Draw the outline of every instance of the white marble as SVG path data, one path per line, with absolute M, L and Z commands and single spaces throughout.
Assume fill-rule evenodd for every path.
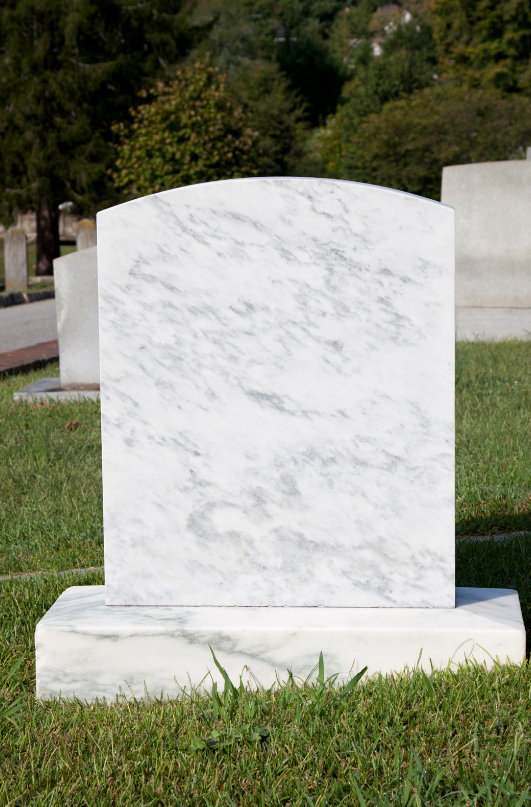
M 65 389 L 61 388 L 60 377 L 47 377 L 39 380 L 29 385 L 14 393 L 13 397 L 15 402 L 19 402 L 42 401 L 46 402 L 69 401 L 79 401 L 88 400 L 99 401 L 100 395 L 99 390 L 87 389 L 83 390 Z
M 455 588 L 456 609 L 245 608 L 237 607 L 106 607 L 103 586 L 67 588 L 37 626 L 35 639 L 36 647 L 37 698 L 77 697 L 83 700 L 114 699 L 121 691 L 127 697 L 180 697 L 181 687 L 190 693 L 190 686 L 210 688 L 213 679 L 223 687 L 223 682 L 210 653 L 209 644 L 235 684 L 241 675 L 250 686 L 272 687 L 278 678 L 286 681 L 288 669 L 304 680 L 315 666 L 322 650 L 327 674 L 339 673 L 341 682 L 368 665 L 368 675 L 413 669 L 418 663 L 426 671 L 471 659 L 492 669 L 495 661 L 521 663 L 525 656 L 525 633 L 517 592 L 506 589 Z
M 388 189 L 331 180 L 279 178 L 231 180 L 175 189 L 99 212 L 98 235 L 106 597 L 109 605 L 342 606 L 454 607 L 454 349 L 453 210 L 438 203 Z
M 99 386 L 99 335 L 98 312 L 98 271 L 96 246 L 74 252 L 54 260 L 54 268 L 61 385 L 63 389 L 97 390 Z

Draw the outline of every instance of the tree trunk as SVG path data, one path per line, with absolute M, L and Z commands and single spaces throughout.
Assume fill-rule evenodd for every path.
M 59 225 L 59 209 L 54 203 L 41 199 L 38 204 L 36 216 L 37 218 L 37 256 L 36 275 L 53 275 L 53 260 L 60 256 Z

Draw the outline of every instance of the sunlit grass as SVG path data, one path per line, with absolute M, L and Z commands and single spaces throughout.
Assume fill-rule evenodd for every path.
M 531 529 L 531 342 L 512 341 L 503 343 L 457 343 L 456 360 L 456 522 L 457 534 L 485 534 Z
M 531 674 L 527 664 L 501 667 L 490 672 L 473 665 L 426 675 L 419 671 L 358 684 L 348 694 L 330 682 L 325 649 L 323 676 L 312 684 L 290 680 L 287 671 L 278 671 L 287 683 L 275 691 L 252 692 L 229 688 L 212 699 L 208 694 L 165 703 L 121 703 L 86 706 L 80 703 L 39 705 L 34 698 L 33 632 L 36 622 L 68 585 L 103 583 L 101 572 L 81 579 L 46 578 L 12 581 L 0 585 L 2 697 L 0 701 L 0 805 L 119 805 L 125 807 L 153 805 L 286 806 L 327 805 L 461 805 L 520 805 L 529 803 L 531 776 L 529 741 Z
M 69 569 L 103 564 L 103 552 L 101 485 L 100 410 L 97 403 L 17 404 L 13 403 L 13 392 L 41 377 L 59 375 L 58 364 L 53 364 L 33 373 L 4 378 L 0 382 L 0 415 L 2 426 L 0 430 L 0 574 L 51 569 Z

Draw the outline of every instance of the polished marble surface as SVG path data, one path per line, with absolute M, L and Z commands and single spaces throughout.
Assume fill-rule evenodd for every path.
M 411 669 L 418 664 L 427 671 L 472 659 L 491 668 L 496 661 L 520 663 L 525 656 L 525 632 L 517 592 L 506 589 L 455 588 L 455 609 L 384 608 L 303 608 L 253 607 L 105 606 L 104 586 L 78 586 L 67 589 L 37 625 L 36 638 L 37 696 L 42 699 L 77 696 L 83 700 L 112 699 L 121 692 L 127 697 L 179 697 L 184 687 L 190 693 L 190 685 L 210 687 L 212 679 L 223 685 L 209 649 L 209 645 L 236 684 L 241 674 L 249 685 L 273 686 L 278 678 L 285 681 L 288 669 L 303 679 L 310 675 L 322 650 L 327 674 L 339 673 L 341 681 L 368 665 L 368 675 Z
M 106 590 L 107 604 L 144 605 L 454 607 L 454 366 L 453 210 L 433 201 L 374 186 L 330 180 L 281 178 L 233 180 L 186 187 L 139 199 L 98 213 L 98 243 Z

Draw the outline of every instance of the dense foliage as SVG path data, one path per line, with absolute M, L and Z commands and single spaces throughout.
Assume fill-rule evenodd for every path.
M 244 175 L 319 175 L 376 182 L 437 198 L 443 164 L 522 157 L 529 142 L 527 98 L 531 96 L 531 0 L 406 0 L 378 5 L 378 0 L 357 0 L 348 6 L 337 0 L 153 0 L 131 5 L 122 0 L 5 0 L 0 13 L 0 205 L 6 224 L 18 210 L 36 208 L 39 222 L 39 272 L 48 272 L 58 250 L 57 205 L 69 199 L 84 216 L 125 196 L 186 183 Z
M 505 96 L 493 89 L 471 89 L 434 86 L 384 105 L 381 112 L 364 117 L 348 138 L 341 139 L 332 126 L 328 142 L 323 138 L 323 155 L 328 158 L 328 170 L 344 178 L 398 189 L 436 199 L 440 198 L 441 175 L 444 165 L 450 165 L 519 158 L 523 156 L 523 145 L 531 142 L 531 99 L 520 95 Z
M 5 0 L 0 10 L 0 199 L 4 221 L 8 223 L 17 210 L 36 209 L 38 216 L 38 240 L 37 273 L 52 273 L 52 259 L 59 254 L 58 205 L 68 200 L 75 203 L 77 211 L 84 214 L 113 203 L 117 197 L 108 173 L 114 157 L 110 127 L 113 121 L 127 115 L 131 102 L 147 77 L 162 73 L 166 65 L 182 58 L 190 48 L 193 39 L 186 25 L 184 0 L 148 0 L 140 4 L 130 4 L 122 0 Z
M 129 129 L 122 124 L 114 127 L 120 138 L 118 153 L 116 179 L 117 185 L 130 188 L 135 195 L 146 195 L 181 186 L 215 180 L 256 175 L 258 161 L 257 144 L 258 132 L 251 128 L 243 110 L 227 87 L 225 77 L 216 69 L 199 62 L 178 70 L 170 84 L 158 82 L 152 90 L 141 92 L 142 97 L 151 96 L 152 102 L 131 110 L 133 121 Z
M 441 65 L 454 79 L 472 86 L 493 85 L 506 92 L 531 91 L 531 3 L 527 0 L 436 0 L 434 22 L 435 33 Z
M 318 139 L 323 172 L 330 176 L 384 185 L 439 199 L 441 171 L 445 165 L 522 158 L 531 139 L 529 92 L 531 44 L 531 6 L 528 2 L 437 0 L 430 11 L 414 3 L 410 10 L 390 4 L 374 10 L 369 0 L 362 1 L 336 20 L 333 38 L 335 48 L 341 47 L 353 77 L 344 85 L 338 110 L 321 130 Z
M 222 59 L 221 69 L 237 64 L 244 66 L 252 61 L 261 60 L 277 65 L 285 76 L 290 89 L 296 93 L 305 108 L 307 119 L 314 126 L 335 110 L 346 74 L 341 61 L 330 45 L 329 37 L 336 17 L 345 5 L 339 0 L 247 0 L 216 0 L 205 5 L 212 15 L 212 33 L 207 46 L 211 52 Z

